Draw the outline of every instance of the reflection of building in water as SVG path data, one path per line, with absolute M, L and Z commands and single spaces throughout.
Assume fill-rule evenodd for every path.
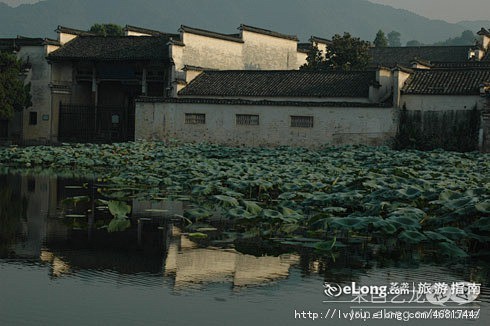
M 26 240 L 22 242 L 17 242 L 13 249 L 16 256 L 29 257 L 40 257 L 42 245 L 48 234 L 53 234 L 55 228 L 57 234 L 61 229 L 59 223 L 48 223 L 48 217 L 56 213 L 57 201 L 56 191 L 57 187 L 57 181 L 56 177 L 50 176 L 30 176 L 23 175 L 21 176 L 15 176 L 16 182 L 20 187 L 19 191 L 21 196 L 27 198 L 26 219 L 21 222 L 21 233 Z
M 177 233 L 176 237 L 174 232 L 174 237 L 170 243 L 165 264 L 165 275 L 175 277 L 175 287 L 179 288 L 184 287 L 190 284 L 195 284 L 217 282 L 231 282 L 235 286 L 239 286 L 256 285 L 280 279 L 286 278 L 289 274 L 289 268 L 299 262 L 299 257 L 295 255 L 282 255 L 278 257 L 256 257 L 242 254 L 234 250 L 227 250 L 208 248 L 195 248 L 195 245 L 184 235 Z

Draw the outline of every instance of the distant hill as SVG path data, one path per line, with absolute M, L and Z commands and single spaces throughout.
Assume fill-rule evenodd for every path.
M 431 20 L 408 11 L 374 3 L 364 0 L 243 0 L 237 1 L 221 0 L 46 0 L 30 5 L 24 5 L 14 8 L 0 2 L 0 37 L 12 37 L 17 35 L 54 37 L 54 28 L 60 25 L 83 29 L 88 29 L 93 23 L 115 23 L 123 25 L 128 24 L 172 32 L 176 32 L 181 24 L 228 33 L 235 33 L 240 22 L 291 34 L 296 34 L 304 41 L 312 35 L 327 37 L 347 31 L 371 42 L 380 28 L 388 33 L 394 29 L 402 34 L 402 43 L 414 39 L 427 44 L 457 36 L 468 27 L 439 20 Z M 476 32 L 481 26 L 471 29 Z
M 480 27 L 485 27 L 486 29 L 490 29 L 490 20 L 479 20 L 475 21 L 462 21 L 457 24 L 468 30 L 471 30 L 475 32 L 479 31 L 482 28 Z

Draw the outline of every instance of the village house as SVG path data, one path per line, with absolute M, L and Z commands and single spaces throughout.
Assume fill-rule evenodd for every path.
M 320 73 L 297 71 L 305 62 L 309 50 L 314 45 L 327 54 L 330 41 L 313 35 L 307 43 L 299 43 L 296 36 L 242 24 L 237 33 L 225 34 L 182 25 L 177 33 L 169 33 L 128 25 L 124 29 L 124 37 L 101 37 L 85 31 L 58 26 L 58 40 L 17 38 L 0 40 L 3 50 L 13 51 L 31 65 L 24 79 L 32 84 L 33 106 L 2 126 L 2 135 L 25 143 L 71 141 L 111 142 L 138 139 L 162 139 L 175 138 L 187 141 L 209 141 L 238 145 L 284 145 L 315 146 L 363 143 L 370 144 L 385 144 L 396 134 L 399 109 L 429 111 L 485 109 L 486 100 L 479 86 L 489 82 L 486 71 L 490 69 L 490 32 L 483 28 L 478 32 L 480 39 L 474 46 L 371 48 L 371 68 L 362 72 L 326 72 Z M 481 144 L 485 144 L 486 127 L 485 120 L 482 126 Z
M 53 122 L 51 141 L 125 141 L 134 139 L 134 129 L 135 99 L 140 96 L 173 97 L 195 77 L 205 70 L 272 70 L 276 69 L 297 70 L 304 63 L 305 53 L 298 50 L 298 41 L 296 37 L 242 24 L 237 34 L 224 34 L 185 26 L 181 26 L 178 34 L 167 33 L 131 26 L 125 26 L 125 36 L 117 37 L 99 37 L 86 32 L 59 26 L 57 30 L 61 48 L 47 56 L 52 69 L 51 83 Z
M 400 109 L 405 108 L 412 111 L 466 111 L 474 109 L 485 110 L 486 100 L 480 86 L 490 81 L 490 67 L 487 62 L 488 37 L 487 33 L 479 33 L 481 37 L 478 47 L 448 47 L 406 48 L 392 48 L 373 55 L 373 60 L 379 60 L 377 68 L 362 72 L 259 71 L 204 71 L 178 93 L 176 98 L 140 98 L 137 104 L 135 139 L 168 139 L 175 138 L 185 141 L 204 141 L 232 145 L 259 146 L 271 146 L 286 145 L 316 147 L 327 145 L 360 144 L 388 144 L 396 134 Z M 480 137 L 480 147 L 484 147 L 487 137 L 484 120 Z M 477 57 L 472 56 L 470 50 L 477 53 Z
M 6 38 L 0 39 L 0 51 L 14 54 L 18 59 L 22 60 L 25 69 L 23 77 L 24 84 L 30 84 L 30 89 L 32 106 L 21 112 L 15 112 L 14 117 L 10 120 L 0 120 L 0 139 L 7 139 L 25 143 L 34 142 L 48 142 L 50 138 L 52 127 L 51 99 L 50 94 L 51 69 L 46 59 L 47 55 L 59 47 L 58 41 L 49 39 L 35 38 L 28 38 L 19 36 L 15 38 Z

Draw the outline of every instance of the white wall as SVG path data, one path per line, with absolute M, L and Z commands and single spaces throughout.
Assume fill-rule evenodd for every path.
M 245 43 L 243 45 L 243 61 L 244 69 L 249 70 L 286 70 L 299 69 L 299 66 L 297 62 L 297 41 L 266 35 L 245 30 L 242 30 L 242 38 Z
M 482 109 L 485 99 L 477 95 L 472 96 L 428 95 L 403 95 L 402 93 L 400 103 L 401 107 L 405 106 L 409 110 L 434 111 L 461 110 L 470 110 L 477 106 L 477 109 Z
M 209 142 L 237 146 L 278 146 L 285 145 L 311 147 L 319 147 L 323 145 L 364 144 L 377 145 L 384 144 L 396 133 L 396 112 L 390 108 L 368 107 L 306 107 L 284 106 L 238 105 L 196 104 L 193 103 L 138 102 L 136 106 L 136 115 L 135 138 L 148 140 L 155 139 L 161 140 L 172 139 L 178 139 L 187 142 Z M 314 116 L 314 128 L 296 128 L 290 127 L 290 119 L 292 115 Z M 236 126 L 236 114 L 254 114 L 260 116 L 260 124 L 256 126 Z M 185 124 L 185 113 L 206 113 L 206 125 L 193 125 Z
M 51 121 L 51 101 L 49 84 L 51 80 L 51 70 L 46 58 L 46 54 L 47 47 L 43 46 L 23 46 L 17 54 L 17 57 L 25 62 L 29 61 L 31 65 L 31 69 L 25 81 L 26 85 L 28 83 L 32 84 L 30 90 L 32 105 L 31 107 L 23 111 L 22 118 L 22 122 L 23 130 L 22 139 L 26 141 L 49 141 Z M 37 125 L 29 125 L 29 112 L 37 112 Z

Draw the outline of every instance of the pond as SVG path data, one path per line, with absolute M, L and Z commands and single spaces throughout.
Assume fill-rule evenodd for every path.
M 217 218 L 209 225 L 198 228 L 191 234 L 182 216 L 191 204 L 181 198 L 150 200 L 139 198 L 125 201 L 131 208 L 129 227 L 117 232 L 108 232 L 107 226 L 114 217 L 102 203 L 109 199 L 101 193 L 98 177 L 86 175 L 82 178 L 48 173 L 18 171 L 0 176 L 0 325 L 304 325 L 313 323 L 343 325 L 392 325 L 407 320 L 406 324 L 488 325 L 490 321 L 490 263 L 474 258 L 451 262 L 446 259 L 425 259 L 422 252 L 374 256 L 362 246 L 326 253 L 281 244 L 277 245 L 254 238 L 229 240 L 234 227 Z M 453 296 L 413 296 L 421 283 L 451 285 L 467 282 L 463 302 Z M 385 285 L 390 290 L 412 289 L 408 293 L 380 295 Z M 476 298 L 467 293 L 472 285 L 478 284 L 480 295 Z M 343 295 L 328 292 L 329 286 L 343 290 Z M 200 232 L 208 232 L 213 241 L 199 236 Z M 361 296 L 348 293 L 349 289 L 361 291 Z M 369 286 L 371 293 L 362 293 Z

